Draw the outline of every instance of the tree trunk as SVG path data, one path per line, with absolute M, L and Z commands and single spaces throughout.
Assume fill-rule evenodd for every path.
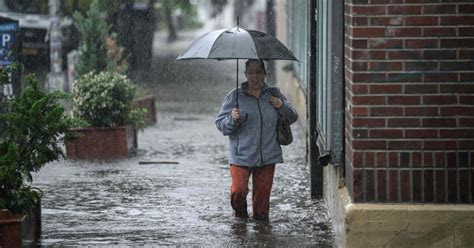
M 172 42 L 176 40 L 177 40 L 177 36 L 175 27 L 172 16 L 172 10 L 169 1 L 165 1 L 164 3 L 165 13 L 165 20 L 167 24 L 168 28 L 168 42 Z

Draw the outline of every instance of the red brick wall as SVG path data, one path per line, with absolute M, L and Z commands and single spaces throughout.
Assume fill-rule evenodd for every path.
M 443 202 L 464 203 L 473 202 L 474 180 L 474 0 L 345 0 L 345 20 L 346 138 L 346 183 L 353 200 L 357 202 Z

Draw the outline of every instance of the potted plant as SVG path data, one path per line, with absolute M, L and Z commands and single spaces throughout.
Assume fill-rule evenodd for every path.
M 75 118 L 78 118 L 88 123 L 88 126 L 72 129 L 83 136 L 72 142 L 66 143 L 67 157 L 77 159 L 110 159 L 127 157 L 134 153 L 137 147 L 136 130 L 145 127 L 144 117 L 147 111 L 140 109 L 133 109 L 132 104 L 135 88 L 134 84 L 125 76 L 116 72 L 106 71 L 96 73 L 92 71 L 82 76 L 74 82 L 73 91 L 73 113 Z
M 156 123 L 157 121 L 156 98 L 155 95 L 150 94 L 145 90 L 143 88 L 137 87 L 138 88 L 137 93 L 134 98 L 133 101 L 132 107 L 135 109 L 146 109 L 145 122 L 148 125 L 152 125 Z
M 61 145 L 62 141 L 71 140 L 76 136 L 69 129 L 74 126 L 73 120 L 64 114 L 64 108 L 57 102 L 66 96 L 60 92 L 45 93 L 39 88 L 37 80 L 32 74 L 26 77 L 27 86 L 17 98 L 1 98 L 0 105 L 0 226 L 0 247 L 21 247 L 22 223 L 25 218 L 35 218 L 39 220 L 39 228 L 41 223 L 40 216 L 32 217 L 34 210 L 40 208 L 40 200 L 42 193 L 40 189 L 31 186 L 33 180 L 32 173 L 38 171 L 47 163 L 58 159 L 64 155 Z M 8 77 L 4 70 L 0 70 L 0 87 Z M 27 228 L 35 233 L 35 227 Z M 37 234 L 41 231 L 36 229 Z

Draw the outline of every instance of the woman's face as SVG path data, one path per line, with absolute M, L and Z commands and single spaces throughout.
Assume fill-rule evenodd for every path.
M 249 63 L 247 68 L 246 69 L 245 75 L 247 79 L 250 88 L 254 90 L 258 90 L 262 88 L 264 83 L 265 76 L 265 72 L 264 70 L 259 64 L 255 63 Z

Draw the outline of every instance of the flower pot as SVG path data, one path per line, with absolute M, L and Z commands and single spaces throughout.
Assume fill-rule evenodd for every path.
M 35 205 L 30 214 L 26 215 L 18 214 L 13 214 L 9 211 L 5 209 L 0 210 L 0 247 L 12 247 L 33 246 L 39 239 L 41 235 L 41 199 L 35 204 Z
M 33 245 L 40 239 L 42 227 L 42 222 L 41 217 L 42 219 L 41 210 L 41 197 L 32 210 L 31 213 L 26 216 L 22 223 L 22 240 L 23 246 L 31 246 Z
M 22 223 L 25 217 L 24 215 L 18 214 L 13 214 L 7 210 L 0 210 L 0 247 L 22 247 Z
M 149 95 L 144 97 L 138 98 L 133 100 L 133 108 L 135 109 L 139 109 L 144 108 L 147 110 L 147 114 L 145 118 L 145 122 L 149 125 L 153 125 L 157 120 L 157 116 L 155 102 L 155 96 L 151 95 Z
M 81 137 L 75 141 L 66 143 L 66 154 L 68 158 L 73 159 L 116 159 L 128 157 L 135 153 L 137 146 L 137 134 L 135 128 L 132 126 L 122 126 L 118 127 L 98 127 L 76 128 L 70 130 L 81 134 Z

